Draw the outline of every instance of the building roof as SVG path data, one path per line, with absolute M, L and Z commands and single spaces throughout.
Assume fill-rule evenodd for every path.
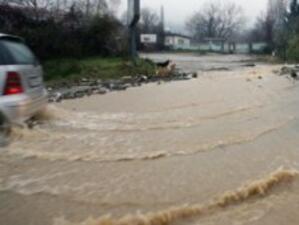
M 189 39 L 193 39 L 192 38 L 186 35 L 177 33 L 172 33 L 168 32 L 170 33 L 165 33 L 165 36 L 172 36 L 185 38 Z
M 226 41 L 227 39 L 226 38 L 216 37 L 208 37 L 203 39 L 206 41 Z

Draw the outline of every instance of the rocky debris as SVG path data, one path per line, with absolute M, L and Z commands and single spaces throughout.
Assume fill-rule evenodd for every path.
M 52 89 L 49 90 L 48 88 L 48 92 L 50 93 L 48 99 L 49 103 L 54 102 L 60 102 L 63 98 L 63 97 L 62 93 L 58 92 L 53 92 L 52 94 Z
M 134 82 L 134 78 L 131 76 L 125 76 L 121 78 L 121 82 L 124 83 L 129 84 L 133 84 Z
M 183 73 L 179 75 L 174 78 L 174 80 L 189 80 L 193 78 L 194 78 L 193 75 L 193 73 Z
M 249 64 L 245 64 L 242 66 L 247 67 L 256 67 L 256 64 L 252 63 L 247 63 Z
M 298 80 L 298 76 L 297 72 L 292 71 L 291 76 L 294 80 Z
M 295 81 L 299 79 L 299 65 L 294 65 L 296 66 L 285 66 L 281 68 L 279 75 L 282 76 L 289 76 L 287 77 Z
M 26 120 L 26 124 L 29 129 L 32 129 L 37 126 L 41 124 L 36 120 L 32 119 L 31 119 L 27 121 Z
M 119 79 L 109 80 L 103 80 L 84 77 L 71 83 L 65 82 L 55 85 L 48 87 L 49 98 L 49 102 L 60 102 L 64 100 L 80 98 L 93 95 L 100 94 L 102 95 L 114 91 L 124 91 L 132 87 L 137 87 L 147 83 L 153 83 L 155 82 L 159 84 L 164 81 L 165 82 L 194 79 L 198 77 L 198 74 L 195 72 L 184 72 L 176 68 L 174 64 L 169 64 L 168 68 L 162 68 L 163 71 L 158 71 L 156 75 L 150 76 L 141 74 L 136 76 L 125 76 Z
M 227 67 L 214 67 L 204 70 L 208 72 L 217 71 L 230 71 L 231 69 Z
M 92 92 L 95 96 L 95 94 L 100 94 L 101 95 L 106 94 L 109 90 L 101 86 L 96 86 L 98 87 L 92 87 Z
M 280 75 L 280 70 L 272 70 L 273 73 L 278 75 L 279 73 Z
M 291 75 L 292 73 L 296 73 L 296 75 L 299 71 L 299 66 L 297 65 L 295 66 L 286 66 L 282 67 L 279 74 L 282 76 L 283 75 Z
M 111 80 L 109 81 L 104 82 L 103 81 L 102 86 L 105 88 L 111 91 L 119 91 L 126 90 L 129 86 L 129 85 L 124 83 L 120 80 Z
M 283 67 L 282 67 L 279 73 L 279 75 L 282 75 L 280 76 L 285 75 L 286 75 L 290 74 L 293 70 L 295 68 L 285 66 Z
M 51 102 L 61 102 L 62 100 L 69 99 L 81 98 L 85 96 L 91 96 L 94 92 L 94 91 L 93 87 L 87 86 L 77 86 L 70 88 L 60 89 L 53 91 L 48 91 L 49 93 L 48 101 Z
M 145 75 L 142 75 L 138 77 L 137 80 L 138 83 L 143 83 L 144 81 L 144 83 L 148 82 L 149 78 L 149 77 Z

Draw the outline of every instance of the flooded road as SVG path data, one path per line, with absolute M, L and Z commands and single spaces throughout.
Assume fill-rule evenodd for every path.
M 227 225 L 258 224 L 262 225 L 299 224 L 298 210 L 299 206 L 299 137 L 299 86 L 288 79 L 274 74 L 282 66 L 261 64 L 251 68 L 243 65 L 256 59 L 246 56 L 219 56 L 171 55 L 146 55 L 157 60 L 172 58 L 180 68 L 199 71 L 199 79 L 147 85 L 130 89 L 124 92 L 113 92 L 106 95 L 66 101 L 61 104 L 50 106 L 47 113 L 48 121 L 34 130 L 14 129 L 12 144 L 0 150 L 0 225 L 131 225 L 164 225 L 168 224 L 189 225 Z M 227 71 L 216 71 L 222 67 L 227 67 Z

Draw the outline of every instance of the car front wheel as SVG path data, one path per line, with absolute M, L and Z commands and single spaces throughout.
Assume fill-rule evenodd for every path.
M 5 117 L 1 114 L 0 115 L 0 147 L 2 147 L 8 144 L 9 135 L 11 131 L 11 127 L 9 123 Z

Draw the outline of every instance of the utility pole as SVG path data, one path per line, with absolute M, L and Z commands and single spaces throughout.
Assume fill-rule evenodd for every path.
M 160 41 L 160 45 L 159 43 L 160 47 L 159 45 L 160 50 L 163 50 L 164 49 L 165 41 L 165 21 L 164 6 L 161 6 L 160 17 L 160 32 L 159 30 L 160 35 L 159 33 L 160 39 L 159 37 Z
M 137 48 L 137 27 L 140 17 L 140 0 L 128 0 L 128 16 L 129 36 L 129 50 L 131 58 L 132 58 L 133 62 L 135 62 L 137 57 L 138 57 Z

